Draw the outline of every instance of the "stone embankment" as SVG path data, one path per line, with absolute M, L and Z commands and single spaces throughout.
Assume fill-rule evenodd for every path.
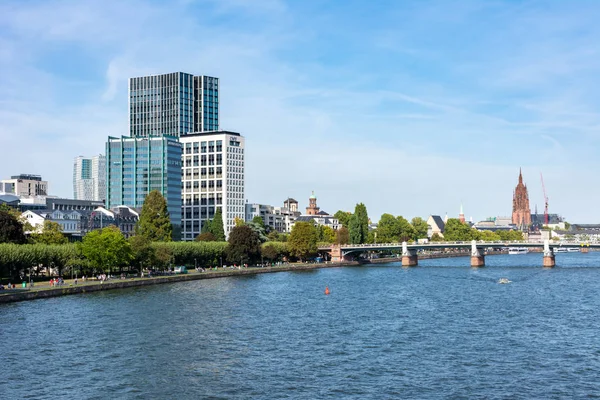
M 0 292 L 0 303 L 6 303 L 47 298 L 68 295 L 127 288 L 146 286 L 159 284 L 237 276 L 290 271 L 299 271 L 346 266 L 356 266 L 371 263 L 382 263 L 399 262 L 400 258 L 380 258 L 360 261 L 347 261 L 339 263 L 293 264 L 272 267 L 241 269 L 222 269 L 200 273 L 193 272 L 189 274 L 163 276 L 147 278 L 113 279 L 101 284 L 95 281 L 73 285 L 51 288 L 17 289 L 4 290 Z M 470 253 L 441 253 L 439 254 L 427 254 L 419 255 L 419 259 L 460 257 L 466 257 Z

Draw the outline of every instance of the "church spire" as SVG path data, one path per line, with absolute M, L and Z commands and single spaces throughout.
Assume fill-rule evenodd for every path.
M 522 171 L 520 167 L 519 178 L 519 183 L 523 183 L 522 172 Z

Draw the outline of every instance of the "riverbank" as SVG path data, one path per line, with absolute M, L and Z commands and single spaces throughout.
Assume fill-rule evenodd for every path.
M 138 287 L 160 284 L 237 276 L 290 271 L 303 271 L 316 269 L 363 265 L 371 263 L 376 264 L 389 263 L 402 261 L 397 257 L 391 258 L 381 258 L 359 261 L 348 261 L 337 263 L 288 264 L 273 267 L 233 269 L 229 268 L 199 272 L 192 270 L 187 274 L 181 274 L 165 276 L 139 278 L 113 279 L 103 282 L 95 280 L 80 281 L 76 285 L 73 280 L 66 280 L 64 285 L 57 287 L 52 287 L 47 283 L 38 283 L 32 288 L 19 288 L 0 291 L 0 304 L 78 294 L 82 294 L 110 290 Z M 466 257 L 470 253 L 442 253 L 438 254 L 427 254 L 419 255 L 419 259 Z

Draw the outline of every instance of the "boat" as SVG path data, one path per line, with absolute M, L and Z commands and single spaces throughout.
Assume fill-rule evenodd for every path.
M 557 253 L 577 252 L 581 251 L 578 249 L 580 248 L 575 248 L 569 247 L 571 248 L 563 247 L 556 247 L 555 249 L 554 247 L 554 252 Z
M 498 282 L 500 284 L 507 284 L 513 282 L 509 280 L 510 279 L 504 278 L 500 278 Z
M 508 254 L 512 255 L 521 254 L 525 254 L 529 252 L 528 248 L 524 247 L 509 247 L 508 250 Z

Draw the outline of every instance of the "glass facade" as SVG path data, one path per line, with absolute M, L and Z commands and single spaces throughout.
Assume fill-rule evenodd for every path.
M 107 201 L 107 208 L 123 205 L 136 208 L 141 208 L 148 193 L 153 190 L 158 190 L 166 199 L 171 221 L 174 226 L 174 239 L 178 239 L 181 225 L 181 145 L 176 138 L 168 136 L 140 138 L 110 138 L 106 145 L 108 186 Z
M 178 137 L 193 132 L 200 132 L 219 129 L 219 79 L 214 77 L 198 76 L 181 72 L 167 74 L 133 78 L 129 82 L 129 101 L 130 133 L 131 137 L 153 137 L 165 135 Z

